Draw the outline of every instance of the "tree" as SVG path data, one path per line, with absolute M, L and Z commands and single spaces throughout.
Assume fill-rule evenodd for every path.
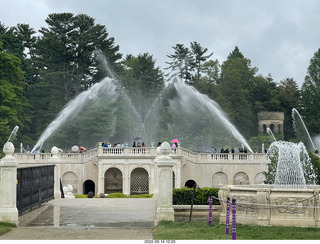
M 22 70 L 20 68 L 20 59 L 8 53 L 4 52 L 3 48 L 3 44 L 4 43 L 0 42 L 0 115 L 1 119 L 0 126 L 0 144 L 3 145 L 6 140 L 9 136 L 11 130 L 16 126 L 23 128 L 30 120 L 29 113 L 29 105 L 27 100 L 25 96 L 25 91 L 26 83 L 24 82 L 24 78 Z
M 284 129 L 283 127 L 284 135 L 284 139 L 288 141 L 289 140 L 295 138 L 295 134 L 293 126 L 292 117 L 292 109 L 295 108 L 300 111 L 300 91 L 296 82 L 293 78 L 286 78 L 281 81 L 278 87 L 278 93 L 279 91 L 278 100 L 280 101 L 280 105 L 284 114 Z
M 219 84 L 223 95 L 227 100 L 227 104 L 224 108 L 228 114 L 232 121 L 240 131 L 243 134 L 248 137 L 254 133 L 252 128 L 256 128 L 254 121 L 256 121 L 256 115 L 252 113 L 252 107 L 248 99 L 249 89 L 254 81 L 254 76 L 256 72 L 256 68 L 251 68 L 251 61 L 243 56 L 238 47 L 236 47 L 229 55 L 226 61 L 224 61 L 221 67 L 221 75 L 219 80 Z
M 172 48 L 174 49 L 174 54 L 166 56 L 173 60 L 171 61 L 173 62 L 165 62 L 170 66 L 165 69 L 171 69 L 172 75 L 171 73 L 171 77 L 178 75 L 179 78 L 187 83 L 192 83 L 192 72 L 194 71 L 195 65 L 195 60 L 191 53 L 189 49 L 182 44 L 176 44 L 176 46 Z
M 213 55 L 213 52 L 208 55 L 204 55 L 208 50 L 208 48 L 203 48 L 199 43 L 194 41 L 195 42 L 191 42 L 191 50 L 193 57 L 194 55 L 194 60 L 196 71 L 195 79 L 197 80 L 200 79 L 200 75 L 202 68 L 201 64 L 203 63 L 209 58 Z
M 301 89 L 301 93 L 302 99 L 301 98 L 302 105 L 302 109 L 301 113 L 304 119 L 306 125 L 312 134 L 320 134 L 320 109 L 319 111 L 320 105 L 320 47 L 310 61 L 310 62 L 304 82 Z
M 111 65 L 115 65 L 116 62 L 121 59 L 121 54 L 118 53 L 119 47 L 114 44 L 114 38 L 109 38 L 105 26 L 94 23 L 94 19 L 84 14 L 75 15 L 72 13 L 54 13 L 49 15 L 46 21 L 48 28 L 42 27 L 40 30 L 41 35 L 37 40 L 35 46 L 33 62 L 35 67 L 39 73 L 37 80 L 30 88 L 30 100 L 34 108 L 34 119 L 31 124 L 33 133 L 39 134 L 49 124 L 62 108 L 66 104 L 81 92 L 87 89 L 107 75 L 106 68 L 104 63 L 99 63 L 97 59 L 97 50 L 101 50 L 100 55 L 105 55 Z
M 156 98 L 160 93 L 164 86 L 164 81 L 163 74 L 159 67 L 156 67 L 156 62 L 153 58 L 153 56 L 147 53 L 143 53 L 145 54 L 140 54 L 136 57 L 129 55 L 126 57 L 124 65 L 127 74 L 125 79 L 121 79 L 125 87 L 127 87 L 133 102 L 138 110 L 141 117 L 145 118 L 146 114 Z

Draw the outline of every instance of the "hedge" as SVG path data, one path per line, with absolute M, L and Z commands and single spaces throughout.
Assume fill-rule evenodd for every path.
M 201 188 L 196 188 L 195 191 L 194 201 L 194 205 L 208 205 L 209 203 L 209 198 L 210 194 L 214 197 L 218 198 L 218 194 L 219 188 L 214 188 L 205 187 Z M 184 188 L 177 189 L 173 189 L 173 205 L 191 205 L 192 201 L 193 188 L 183 187 Z M 213 205 L 220 205 L 220 204 L 219 200 L 213 198 Z

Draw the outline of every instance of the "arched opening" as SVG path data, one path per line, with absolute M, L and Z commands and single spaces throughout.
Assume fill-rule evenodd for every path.
M 255 184 L 263 184 L 266 179 L 265 175 L 261 172 L 259 173 L 255 176 L 254 183 Z
M 148 194 L 149 192 L 149 177 L 148 173 L 145 169 L 141 168 L 136 168 L 131 172 L 130 181 L 130 193 L 131 195 Z
M 83 194 L 87 194 L 91 191 L 95 196 L 95 183 L 91 180 L 86 180 L 83 184 Z
M 193 188 L 195 184 L 196 185 L 197 185 L 195 181 L 193 180 L 189 180 L 185 183 L 185 187 Z
M 280 123 L 278 126 L 278 133 L 281 134 L 282 134 L 282 125 Z
M 107 194 L 118 192 L 118 193 L 122 193 L 123 191 L 123 180 L 122 173 L 119 169 L 115 168 L 111 168 L 107 170 L 104 175 L 104 192 Z
M 248 185 L 249 183 L 249 178 L 247 174 L 243 172 L 238 172 L 233 178 L 233 185 Z
M 266 134 L 267 132 L 267 127 L 264 123 L 263 125 L 263 133 Z
M 270 124 L 270 131 L 271 129 L 272 133 L 275 133 L 275 130 L 274 132 L 275 128 L 274 124 Z
M 72 185 L 73 189 L 73 194 L 80 194 L 82 193 L 78 193 L 78 183 L 77 176 L 74 172 L 68 171 L 70 172 L 66 172 L 62 177 L 62 186 L 68 186 L 69 184 Z
M 227 179 L 227 175 L 225 173 L 221 172 L 218 172 L 214 174 L 212 179 L 213 185 L 212 183 L 213 187 L 219 187 L 221 185 L 226 185 L 228 183 Z

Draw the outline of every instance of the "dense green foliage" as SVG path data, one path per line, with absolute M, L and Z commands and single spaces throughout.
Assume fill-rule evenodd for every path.
M 226 228 L 225 224 L 212 223 L 212 225 L 208 225 L 208 223 L 200 222 L 177 222 L 161 221 L 153 230 L 153 236 L 154 240 L 232 240 L 231 227 L 231 222 L 230 227 L 229 236 L 224 233 Z M 236 224 L 236 239 L 239 240 L 319 240 L 320 236 L 319 227 L 297 227 L 275 226 L 266 226 L 248 225 Z
M 253 66 L 237 46 L 230 53 L 226 60 L 220 63 L 217 59 L 213 59 L 214 53 L 196 41 L 191 41 L 189 48 L 183 44 L 173 45 L 173 53 L 168 55 L 166 76 L 156 64 L 156 60 L 150 53 L 142 53 L 136 56 L 127 55 L 124 59 L 114 37 L 110 37 L 104 25 L 96 24 L 94 19 L 85 14 L 61 13 L 52 13 L 45 19 L 47 26 L 37 31 L 27 24 L 19 24 L 13 27 L 7 27 L 0 23 L 0 145 L 4 144 L 13 128 L 18 124 L 19 130 L 15 147 L 19 148 L 20 141 L 33 146 L 41 134 L 69 101 L 106 77 L 117 77 L 127 94 L 110 100 L 105 99 L 100 101 L 103 106 L 90 106 L 90 100 L 87 106 L 87 110 L 83 110 L 80 117 L 73 121 L 69 120 L 64 126 L 69 132 L 57 131 L 54 141 L 62 148 L 71 144 L 95 144 L 98 139 L 127 140 L 139 132 L 131 130 L 138 127 L 131 119 L 137 115 L 144 119 L 152 106 L 158 101 L 160 93 L 168 98 L 173 97 L 176 91 L 172 90 L 163 93 L 163 87 L 176 76 L 219 104 L 230 120 L 244 137 L 253 142 L 259 143 L 251 146 L 258 148 L 263 143 L 269 144 L 257 132 L 257 113 L 263 111 L 279 111 L 285 113 L 284 140 L 296 140 L 297 136 L 292 125 L 291 112 L 294 107 L 301 112 L 311 136 L 319 134 L 319 98 L 320 48 L 312 58 L 301 91 L 293 78 L 287 77 L 280 81 L 274 81 L 271 75 L 265 77 L 258 73 L 258 68 Z M 162 100 L 158 118 L 151 115 L 149 123 L 158 128 L 153 136 L 162 141 L 169 138 L 163 138 L 164 132 L 170 131 L 171 122 L 182 119 L 178 111 L 169 111 L 169 102 Z M 201 133 L 212 134 L 220 138 L 220 132 L 210 128 L 199 131 L 187 126 L 180 129 L 180 133 L 194 139 L 204 140 L 204 138 L 197 138 Z M 207 123 L 196 112 L 195 116 L 200 125 Z M 127 108 L 133 104 L 137 114 L 130 113 Z M 114 130 L 110 125 L 116 125 Z M 101 56 L 107 59 L 102 61 Z M 115 133 L 120 131 L 121 135 Z
M 107 198 L 152 198 L 153 196 L 153 194 L 146 194 L 132 195 L 128 196 L 122 193 L 111 193 L 104 197 Z M 87 195 L 83 194 L 79 195 L 75 195 L 75 198 L 87 198 Z M 100 196 L 95 196 L 92 198 L 97 198 Z
M 212 195 L 213 197 L 218 198 L 218 194 L 219 188 L 214 188 L 205 187 L 201 188 L 196 188 L 195 190 L 194 201 L 194 205 L 208 205 L 209 203 L 209 196 Z M 173 205 L 191 205 L 192 201 L 193 188 L 192 188 L 182 187 L 184 188 L 177 189 L 173 189 Z M 217 199 L 213 199 L 213 204 L 215 205 L 219 205 L 220 203 Z

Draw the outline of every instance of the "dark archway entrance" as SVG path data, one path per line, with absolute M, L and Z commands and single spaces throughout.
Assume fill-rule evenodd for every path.
M 191 188 L 197 183 L 193 180 L 189 180 L 185 183 L 185 187 L 187 187 Z
M 94 194 L 95 196 L 95 183 L 91 180 L 86 180 L 83 184 L 83 194 L 88 194 L 91 190 Z

